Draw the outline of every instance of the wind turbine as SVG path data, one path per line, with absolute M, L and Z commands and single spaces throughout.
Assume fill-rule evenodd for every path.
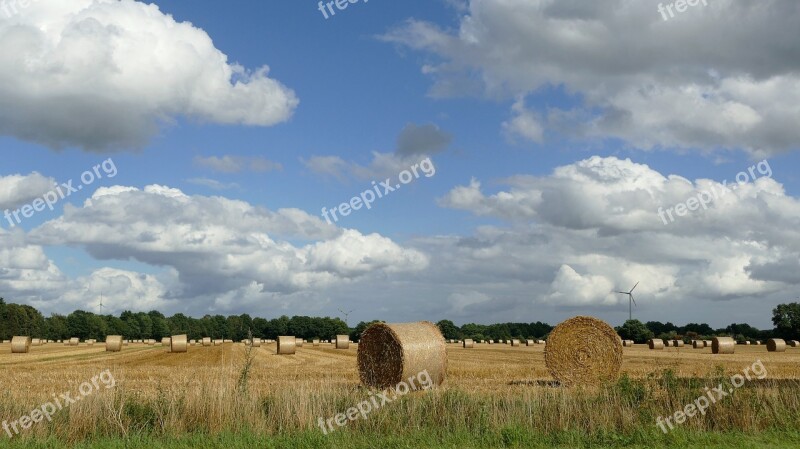
M 352 310 L 348 312 L 343 311 L 342 309 L 337 309 L 344 315 L 346 324 L 349 328 L 349 315 L 355 310 Z
M 632 305 L 636 305 L 636 303 L 632 293 L 638 285 L 639 283 L 638 281 L 631 290 L 627 292 L 621 291 L 616 292 L 620 294 L 625 294 L 629 296 L 629 320 L 632 320 Z

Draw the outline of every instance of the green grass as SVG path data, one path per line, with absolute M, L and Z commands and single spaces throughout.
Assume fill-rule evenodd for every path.
M 755 435 L 736 433 L 686 433 L 677 431 L 670 434 L 644 433 L 628 436 L 613 434 L 589 436 L 572 432 L 561 432 L 548 435 L 538 434 L 528 429 L 518 428 L 507 428 L 499 431 L 478 434 L 462 432 L 433 431 L 429 430 L 399 435 L 353 433 L 345 431 L 326 436 L 319 432 L 301 432 L 271 436 L 263 436 L 247 433 L 236 434 L 226 433 L 215 435 L 194 434 L 177 437 L 134 436 L 124 439 L 120 438 L 102 439 L 73 443 L 53 439 L 37 440 L 0 440 L 0 447 L 12 449 L 54 449 L 63 448 L 86 449 L 249 449 L 253 448 L 268 449 L 371 449 L 375 448 L 479 449 L 506 448 L 545 449 L 589 448 L 604 449 L 621 448 L 664 449 L 695 448 L 714 449 L 763 449 L 796 448 L 800 445 L 800 433 L 794 431 L 768 432 Z

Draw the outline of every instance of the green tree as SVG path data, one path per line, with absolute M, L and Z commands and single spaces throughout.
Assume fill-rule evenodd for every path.
M 782 304 L 778 305 L 773 311 L 772 321 L 775 326 L 775 332 L 778 337 L 790 340 L 795 340 L 800 339 L 800 303 L 796 303 Z
M 616 331 L 623 340 L 632 340 L 637 343 L 644 343 L 648 340 L 654 337 L 654 334 L 645 324 L 638 320 L 628 320 L 621 326 L 616 328 Z

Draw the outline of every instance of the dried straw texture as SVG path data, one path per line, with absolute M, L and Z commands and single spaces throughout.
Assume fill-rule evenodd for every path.
M 338 349 L 349 349 L 350 341 L 349 336 L 347 335 L 337 335 L 335 343 L 335 348 Z
M 29 352 L 31 344 L 31 338 L 24 336 L 14 336 L 11 341 L 11 352 L 16 354 L 27 353 Z
M 781 339 L 769 339 L 767 342 L 767 346 L 768 352 L 785 352 L 787 347 L 785 340 Z
M 474 348 L 474 341 L 471 339 L 465 339 L 463 342 L 463 348 Z
M 301 338 L 297 338 L 296 341 L 296 347 L 298 348 L 302 348 L 304 344 L 304 339 Z
M 277 340 L 277 355 L 291 355 L 296 353 L 297 338 L 293 336 L 279 336 Z
M 706 347 L 705 342 L 701 340 L 695 340 L 694 342 L 693 340 L 692 347 L 695 349 L 702 349 Z
M 207 347 L 211 346 L 212 345 L 212 341 L 211 338 L 208 337 L 204 337 L 202 340 L 202 346 Z
M 78 346 L 79 344 L 79 339 L 77 338 L 71 338 L 68 342 L 69 346 Z
M 550 333 L 545 350 L 545 362 L 552 376 L 566 386 L 579 385 L 596 385 L 606 381 L 611 381 L 617 379 L 622 363 L 623 354 L 621 341 L 613 328 L 603 321 L 592 317 L 578 316 L 567 320 L 561 323 Z
M 435 385 L 441 385 L 445 380 L 447 368 L 447 357 L 445 340 L 437 326 L 429 321 L 395 324 L 377 323 L 372 325 L 363 332 L 359 344 L 357 358 L 361 382 L 368 387 L 381 388 L 393 387 L 426 370 Z
M 657 339 L 652 339 L 648 340 L 648 345 L 649 349 L 654 350 L 659 350 L 664 349 L 665 345 L 663 339 L 659 339 L 655 338 Z
M 188 343 L 188 335 L 177 335 L 170 338 L 170 351 L 168 352 L 175 353 L 187 353 L 189 344 Z
M 123 340 L 122 336 L 116 335 L 106 336 L 106 352 L 121 352 L 123 344 Z
M 734 339 L 730 337 L 714 337 L 712 341 L 712 354 L 733 354 L 735 351 L 735 347 L 736 345 Z

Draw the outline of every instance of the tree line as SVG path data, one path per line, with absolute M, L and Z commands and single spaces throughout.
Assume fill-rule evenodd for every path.
M 61 340 L 73 338 L 104 340 L 106 335 L 121 335 L 128 339 L 159 339 L 173 335 L 186 334 L 191 340 L 207 337 L 240 341 L 251 336 L 273 340 L 281 335 L 291 335 L 306 339 L 331 339 L 338 335 L 349 335 L 353 341 L 358 341 L 361 334 L 369 325 L 378 321 L 362 322 L 352 329 L 340 318 L 296 316 L 283 316 L 269 320 L 244 314 L 227 316 L 209 314 L 197 319 L 180 313 L 167 317 L 158 311 L 142 312 L 125 311 L 118 316 L 97 314 L 79 310 L 66 315 L 54 314 L 46 318 L 34 307 L 9 303 L 0 298 L 0 339 L 8 340 L 16 334 L 51 340 Z M 774 337 L 800 341 L 800 302 L 778 305 L 773 311 L 774 330 L 760 330 L 747 324 L 734 323 L 724 328 L 714 329 L 706 323 L 690 323 L 682 326 L 654 321 L 643 323 L 632 319 L 616 329 L 621 337 L 642 343 L 651 338 L 676 339 L 708 339 L 714 336 L 733 336 L 737 341 L 764 340 Z M 449 320 L 441 320 L 437 324 L 446 339 L 499 340 L 517 338 L 521 340 L 546 338 L 554 327 L 544 322 L 483 324 L 469 323 L 459 327 Z

